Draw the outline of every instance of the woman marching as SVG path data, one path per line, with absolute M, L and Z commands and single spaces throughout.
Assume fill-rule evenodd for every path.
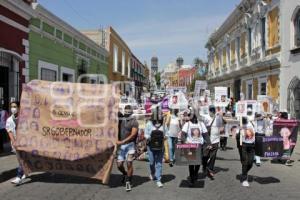
M 177 109 L 171 109 L 171 114 L 170 121 L 168 127 L 168 133 L 169 151 L 170 159 L 169 166 L 172 167 L 173 167 L 175 159 L 175 145 L 176 145 L 178 141 L 178 137 L 180 133 L 181 129 L 181 123 L 179 118 L 178 115 L 179 110 Z
M 252 167 L 255 154 L 255 133 L 254 128 L 252 124 L 248 119 L 247 117 L 242 117 L 242 123 L 241 128 L 239 134 L 237 134 L 237 144 L 239 151 L 242 167 L 242 173 L 241 178 L 242 186 L 246 187 L 250 187 L 248 180 L 248 173 Z
M 207 129 L 206 128 L 203 122 L 200 122 L 195 114 L 193 114 L 197 112 L 191 112 L 190 115 L 190 121 L 184 124 L 184 125 L 182 129 L 182 135 L 187 137 L 186 138 L 186 143 L 191 144 L 201 144 L 203 149 L 204 148 L 211 148 L 210 144 L 210 140 Z M 198 178 L 198 174 L 200 167 L 200 165 L 189 165 L 189 176 L 190 178 L 189 183 L 190 187 L 193 187 Z
M 160 106 L 155 106 L 152 110 L 152 114 L 151 118 L 152 119 L 147 122 L 145 130 L 145 137 L 147 140 L 147 149 L 149 157 L 150 177 L 149 175 L 150 180 L 152 180 L 156 181 L 156 185 L 160 188 L 164 186 L 163 185 L 161 181 L 162 173 L 162 167 L 164 152 L 164 147 L 165 129 L 163 117 L 162 113 L 160 109 Z

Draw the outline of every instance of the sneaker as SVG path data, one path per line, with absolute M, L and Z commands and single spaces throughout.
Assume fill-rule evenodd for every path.
M 22 183 L 22 179 L 18 177 L 15 178 L 15 179 L 10 182 L 13 184 L 14 184 L 18 185 Z
M 242 186 L 245 187 L 249 187 L 250 186 L 248 181 L 246 180 L 242 182 Z
M 162 188 L 163 186 L 164 185 L 160 182 L 162 181 L 157 181 L 156 183 L 157 187 Z
M 126 183 L 126 191 L 128 192 L 132 190 L 131 184 L 128 180 Z
M 154 180 L 154 176 L 151 174 L 150 173 L 149 178 L 152 182 Z
M 292 164 L 291 160 L 287 160 L 285 164 L 287 166 L 292 166 Z
M 260 167 L 261 165 L 261 163 L 255 163 L 257 167 Z
M 169 164 L 170 167 L 173 167 L 174 166 L 174 162 L 172 161 L 170 161 Z
M 25 174 L 20 178 L 23 180 L 27 178 Z

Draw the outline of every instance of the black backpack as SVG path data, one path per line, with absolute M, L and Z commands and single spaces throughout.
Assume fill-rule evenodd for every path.
M 164 135 L 163 131 L 159 130 L 160 127 L 157 128 L 151 132 L 151 136 L 150 138 L 149 145 L 150 149 L 155 150 L 163 150 L 164 144 Z

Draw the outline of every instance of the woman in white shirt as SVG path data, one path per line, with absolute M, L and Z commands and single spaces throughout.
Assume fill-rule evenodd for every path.
M 179 110 L 177 109 L 171 109 L 171 113 L 170 120 L 168 127 L 168 135 L 169 149 L 170 161 L 169 163 L 170 167 L 173 167 L 175 158 L 175 145 L 177 144 L 180 131 L 181 131 L 181 124 L 178 115 Z
M 12 148 L 15 150 L 16 142 L 16 129 L 18 122 L 19 104 L 19 102 L 12 102 L 10 103 L 11 111 L 12 115 L 7 119 L 6 125 L 6 129 L 8 133 L 9 137 L 11 141 Z M 17 176 L 13 181 L 12 179 L 11 183 L 18 185 L 22 183 L 23 179 L 27 178 L 25 176 L 22 168 L 20 164 L 17 170 Z
M 185 123 L 182 129 L 182 134 L 186 136 L 186 142 L 184 143 L 196 144 L 200 144 L 205 146 L 204 148 L 208 148 L 205 145 L 210 143 L 208 132 L 203 122 L 198 121 L 197 116 L 192 113 L 191 113 L 190 117 L 191 119 L 189 122 Z M 200 165 L 189 165 L 189 172 L 190 178 L 189 182 L 191 187 L 194 186 L 195 182 L 198 178 L 198 174 L 200 167 Z

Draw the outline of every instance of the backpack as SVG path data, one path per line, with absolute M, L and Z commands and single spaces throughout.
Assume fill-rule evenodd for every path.
M 164 135 L 163 131 L 159 130 L 160 127 L 157 128 L 151 132 L 151 136 L 150 138 L 149 145 L 150 149 L 155 150 L 163 150 L 164 144 Z

